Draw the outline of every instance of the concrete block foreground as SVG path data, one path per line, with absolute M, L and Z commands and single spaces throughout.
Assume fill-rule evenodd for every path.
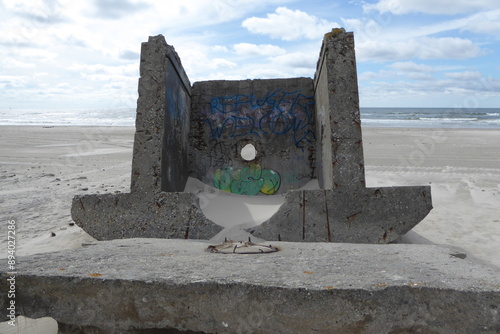
M 159 329 L 213 333 L 500 333 L 500 269 L 469 261 L 452 248 L 432 245 L 388 245 L 275 242 L 281 250 L 275 253 L 252 255 L 207 253 L 205 249 L 210 245 L 202 240 L 152 239 L 127 239 L 97 242 L 80 249 L 35 255 L 19 259 L 16 279 L 18 311 L 31 318 L 50 316 L 58 321 L 61 329 L 75 328 L 84 333 L 157 333 Z M 5 310 L 9 299 L 3 294 L 0 307 Z M 7 291 L 7 280 L 1 279 L 0 290 Z

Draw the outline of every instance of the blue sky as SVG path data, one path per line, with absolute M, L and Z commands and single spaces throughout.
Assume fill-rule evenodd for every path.
M 0 0 L 0 109 L 41 109 L 136 108 L 140 45 L 151 35 L 163 34 L 168 42 L 176 48 L 191 82 L 216 79 L 238 80 L 250 78 L 313 77 L 323 35 L 335 27 L 343 27 L 355 35 L 361 107 L 433 107 L 500 108 L 500 5 L 498 0 L 372 0 L 363 1 L 309 0 L 90 0 L 82 1 L 60 0 Z

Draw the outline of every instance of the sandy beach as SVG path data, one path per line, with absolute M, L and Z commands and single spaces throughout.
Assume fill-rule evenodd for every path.
M 388 129 L 368 128 L 363 130 L 367 186 L 416 185 L 430 184 L 432 188 L 433 211 L 409 233 L 413 236 L 420 236 L 434 243 L 461 247 L 469 256 L 500 267 L 500 190 L 500 130 L 452 129 Z M 414 242 L 426 242 L 418 238 L 408 238 Z
M 0 137 L 0 201 L 4 231 L 1 246 L 5 251 L 0 254 L 0 258 L 7 258 L 7 224 L 14 222 L 16 229 L 16 255 L 20 256 L 81 247 L 95 240 L 73 223 L 70 214 L 71 198 L 78 194 L 129 192 L 134 128 L 130 127 L 53 127 L 1 126 Z M 460 247 L 469 259 L 500 267 L 500 162 L 500 130 L 395 128 L 369 128 L 363 128 L 363 136 L 367 187 L 418 185 L 431 184 L 434 210 L 400 241 L 406 243 L 433 243 Z M 262 222 L 276 211 L 283 200 L 282 196 L 265 197 L 261 196 L 251 198 L 219 192 L 191 178 L 186 187 L 200 198 L 200 205 L 207 216 L 226 228 L 210 241 L 220 241 L 226 235 L 245 238 L 245 233 L 242 229 Z M 32 320 L 21 316 L 18 320 L 19 327 L 13 327 L 4 322 L 0 324 L 0 331 L 7 333 L 56 333 L 57 324 L 50 318 Z M 314 187 L 313 181 L 308 187 Z
M 402 242 L 435 243 L 461 247 L 468 256 L 500 267 L 500 166 L 500 130 L 444 129 L 363 128 L 363 136 L 367 183 L 368 187 L 416 185 L 431 184 L 434 209 Z M 15 221 L 17 236 L 17 252 L 19 256 L 78 247 L 94 239 L 73 223 L 70 216 L 71 199 L 74 195 L 92 193 L 129 192 L 134 127 L 48 127 L 2 126 L 0 133 L 0 168 L 2 217 L 5 236 L 7 231 L 7 221 Z M 225 196 L 199 196 L 208 198 L 208 202 L 201 202 L 209 217 L 225 202 L 238 200 Z M 239 205 L 247 208 L 240 221 L 266 219 L 258 203 L 247 202 Z M 280 201 L 275 199 L 269 207 L 270 211 L 277 209 Z M 7 249 L 6 238 L 2 238 L 2 249 Z M 7 257 L 6 250 L 0 256 Z

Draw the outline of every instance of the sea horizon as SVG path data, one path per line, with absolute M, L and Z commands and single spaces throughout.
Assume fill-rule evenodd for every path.
M 404 127 L 437 128 L 467 128 L 500 129 L 500 108 L 477 108 L 473 109 L 461 108 L 445 108 L 393 107 L 361 107 L 360 110 L 362 126 L 371 127 L 392 127 L 399 128 Z M 135 126 L 136 108 L 110 108 L 108 109 L 6 109 L 0 110 L 0 126 Z

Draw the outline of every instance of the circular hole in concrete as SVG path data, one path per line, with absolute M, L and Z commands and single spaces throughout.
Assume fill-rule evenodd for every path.
M 248 144 L 244 146 L 241 151 L 241 156 L 244 160 L 249 161 L 251 161 L 255 159 L 257 152 L 253 144 Z

